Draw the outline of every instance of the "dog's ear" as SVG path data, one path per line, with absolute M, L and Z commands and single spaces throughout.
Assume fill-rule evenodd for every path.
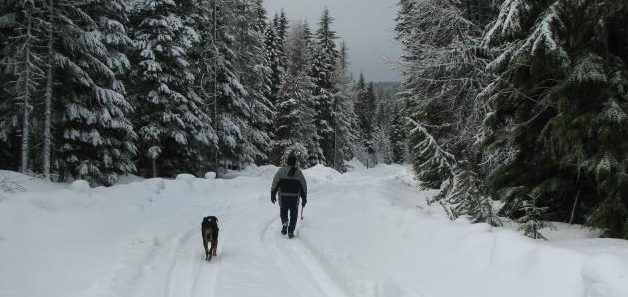
M 211 216 L 210 219 L 216 222 L 218 222 L 218 221 L 217 217 L 213 216 Z

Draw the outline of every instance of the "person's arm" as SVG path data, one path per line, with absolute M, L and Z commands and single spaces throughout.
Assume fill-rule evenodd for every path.
M 278 191 L 278 183 L 280 179 L 280 174 L 281 170 L 280 168 L 274 177 L 271 188 L 271 202 L 274 204 L 276 201 L 276 195 Z
M 300 173 L 299 171 L 299 181 L 301 185 L 300 189 L 301 191 L 300 196 L 301 194 L 302 202 L 302 206 L 305 206 L 307 202 L 307 184 L 304 176 L 301 171 Z

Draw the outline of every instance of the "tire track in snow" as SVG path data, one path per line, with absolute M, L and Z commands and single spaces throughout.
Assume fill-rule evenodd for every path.
M 181 296 L 181 291 L 183 291 L 179 287 L 181 284 L 186 282 L 179 279 L 186 274 L 181 272 L 185 268 L 181 266 L 182 259 L 186 259 L 188 258 L 183 256 L 188 254 L 184 253 L 185 247 L 191 246 L 187 244 L 190 240 L 194 232 L 198 228 L 191 228 L 181 237 L 179 239 L 167 273 L 165 281 L 164 294 L 165 297 L 170 297 Z
M 277 218 L 273 218 L 268 224 L 264 232 L 263 239 L 268 251 L 285 276 L 300 294 L 303 297 L 318 297 L 322 296 L 333 297 L 346 297 L 350 296 L 334 281 L 304 244 L 299 241 L 298 237 L 289 240 L 281 237 L 278 228 L 273 224 Z
M 220 254 L 214 257 L 210 263 L 206 261 L 202 252 L 201 239 L 196 242 L 194 234 L 200 233 L 200 228 L 195 227 L 186 233 L 179 243 L 178 249 L 170 267 L 166 279 L 166 285 L 164 293 L 164 297 L 179 297 L 186 296 L 184 292 L 188 292 L 188 297 L 212 297 L 216 296 L 216 288 L 219 272 L 221 265 L 221 258 Z M 224 240 L 223 236 L 220 240 Z

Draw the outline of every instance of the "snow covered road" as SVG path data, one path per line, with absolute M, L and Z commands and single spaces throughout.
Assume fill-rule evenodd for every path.
M 34 180 L 23 181 L 29 192 L 8 194 L 0 198 L 0 296 L 15 297 L 121 296 L 144 297 L 240 297 L 256 296 L 291 297 L 454 297 L 465 296 L 504 297 L 544 296 L 551 297 L 628 297 L 628 244 L 623 240 L 588 239 L 588 231 L 564 227 L 550 235 L 561 239 L 548 242 L 532 241 L 508 229 L 446 220 L 439 208 L 425 205 L 426 193 L 418 190 L 407 167 L 401 166 L 381 166 L 371 170 L 359 169 L 343 175 L 324 167 L 315 167 L 305 172 L 310 192 L 304 220 L 298 223 L 296 239 L 289 240 L 279 235 L 278 207 L 270 203 L 269 186 L 276 167 L 249 168 L 231 180 L 206 180 L 183 175 L 174 180 L 131 180 L 110 188 L 90 188 L 78 183 L 71 185 L 53 185 Z M 220 241 L 217 255 L 210 264 L 204 261 L 199 221 L 206 215 L 216 215 L 220 220 Z

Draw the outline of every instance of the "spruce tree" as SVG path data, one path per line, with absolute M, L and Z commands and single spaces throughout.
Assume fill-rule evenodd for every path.
M 45 62 L 44 38 L 46 30 L 45 5 L 44 1 L 10 1 L 2 4 L 3 8 L 0 17 L 0 27 L 6 35 L 0 63 L 5 77 L 2 82 L 7 96 L 3 101 L 3 109 L 8 113 L 3 115 L 1 126 L 5 135 L 14 133 L 19 136 L 19 170 L 23 173 L 29 173 L 32 169 L 32 141 L 35 130 L 34 123 L 34 107 L 38 105 L 38 98 L 45 73 L 44 66 Z M 18 131 L 14 130 L 19 127 Z
M 396 29 L 397 37 L 405 51 L 403 58 L 404 66 L 402 75 L 403 87 L 404 113 L 408 116 L 424 125 L 430 134 L 434 136 L 444 148 L 461 160 L 468 160 L 468 164 L 475 169 L 476 160 L 482 151 L 477 140 L 481 132 L 481 126 L 486 110 L 483 103 L 475 99 L 486 83 L 487 75 L 484 69 L 486 62 L 479 47 L 482 30 L 491 17 L 482 17 L 490 11 L 490 1 L 408 0 L 401 0 Z M 444 181 L 440 175 L 423 176 L 435 180 L 425 181 L 437 188 Z M 420 135 L 410 135 L 410 148 L 423 141 Z M 416 150 L 412 149 L 413 159 L 421 164 L 426 160 L 417 159 Z
M 72 8 L 59 4 L 54 9 L 59 15 L 54 19 L 61 22 L 56 27 L 61 36 L 55 38 L 55 43 L 62 47 L 56 55 L 65 71 L 63 76 L 58 76 L 64 83 L 54 93 L 63 95 L 64 114 L 59 124 L 63 135 L 59 140 L 59 155 L 65 171 L 75 176 L 105 185 L 111 185 L 117 180 L 118 175 L 134 173 L 136 168 L 133 162 L 137 152 L 135 142 L 137 137 L 130 119 L 133 108 L 126 98 L 125 84 L 118 78 L 129 68 L 129 60 L 124 53 L 132 44 L 122 23 L 126 17 L 126 4 L 120 0 L 110 0 L 98 3 L 75 4 Z M 77 28 L 75 24 L 86 24 L 84 28 Z M 67 20 L 76 16 L 72 24 Z
M 253 138 L 260 135 L 246 135 L 253 127 L 250 120 L 253 116 L 252 111 L 252 105 L 247 100 L 249 94 L 242 83 L 242 74 L 239 70 L 237 51 L 234 50 L 237 44 L 235 39 L 237 27 L 233 26 L 238 17 L 238 3 L 233 1 L 219 0 L 217 3 L 218 11 L 216 15 L 217 32 L 215 41 L 217 62 L 214 70 L 217 75 L 217 92 L 216 102 L 217 108 L 215 116 L 216 124 L 216 132 L 218 136 L 218 162 L 223 167 L 240 167 L 255 161 L 257 154 L 254 149 L 258 143 L 262 143 L 267 140 Z
M 15 2 L 8 15 L 3 16 L 3 25 L 13 26 L 15 35 L 7 45 L 4 59 L 14 59 L 9 74 L 17 76 L 15 94 L 28 99 L 22 107 L 22 167 L 34 171 L 41 163 L 45 177 L 50 178 L 52 169 L 59 169 L 60 181 L 69 175 L 88 180 L 93 183 L 108 185 L 116 181 L 118 175 L 134 172 L 135 168 L 131 160 L 135 155 L 134 133 L 128 117 L 132 109 L 124 96 L 124 85 L 116 78 L 128 62 L 122 53 L 129 41 L 121 21 L 124 17 L 124 5 L 120 2 L 108 1 L 98 4 L 69 1 L 29 1 Z M 36 146 L 38 154 L 32 154 L 30 143 L 31 137 L 43 146 Z M 53 157 L 57 161 L 58 168 L 51 168 Z M 19 49 L 12 49 L 13 44 L 24 43 Z M 56 148 L 54 156 L 52 148 L 54 138 Z M 23 91 L 28 84 L 29 88 L 28 94 Z M 19 57 L 31 57 L 26 60 Z
M 277 34 L 275 25 L 271 22 L 266 28 L 265 35 L 265 47 L 268 57 L 270 65 L 270 88 L 268 97 L 272 104 L 276 104 L 278 95 L 282 82 L 284 70 L 284 66 L 282 64 L 283 46 Z
M 498 76 L 483 93 L 491 99 L 492 111 L 486 121 L 490 130 L 489 141 L 495 155 L 510 152 L 514 155 L 490 172 L 489 187 L 499 196 L 508 197 L 501 213 L 518 219 L 532 213 L 537 217 L 559 221 L 584 222 L 605 229 L 608 235 L 616 237 L 623 236 L 627 219 L 627 146 L 627 102 L 625 90 L 628 85 L 626 16 L 628 5 L 623 1 L 595 1 L 583 2 L 557 1 L 534 5 L 529 1 L 504 1 L 497 21 L 487 33 L 483 44 L 490 48 L 503 49 L 489 66 Z M 520 205 L 537 208 L 543 211 L 540 215 L 535 211 L 522 212 Z M 519 189 L 516 195 L 505 195 L 513 189 Z
M 399 107 L 396 107 L 392 115 L 390 139 L 391 144 L 392 148 L 392 161 L 398 164 L 402 164 L 406 161 L 408 152 L 407 141 L 407 133 L 405 128 L 405 124 Z
M 199 151 L 207 150 L 210 144 L 216 137 L 211 127 L 211 120 L 202 107 L 203 100 L 195 91 L 195 82 L 194 69 L 188 59 L 188 53 L 199 40 L 199 34 L 184 21 L 186 10 L 170 1 L 152 0 L 138 3 L 133 12 L 133 22 L 135 45 L 138 52 L 134 62 L 140 67 L 133 72 L 132 79 L 135 83 L 133 87 L 133 94 L 137 107 L 142 112 L 138 115 L 136 123 L 143 151 L 141 156 L 147 173 L 152 176 L 169 176 L 187 170 L 186 166 L 193 166 L 198 163 Z
M 321 154 L 316 127 L 314 121 L 314 111 L 312 107 L 313 96 L 312 92 L 314 85 L 308 71 L 311 64 L 311 57 L 309 53 L 308 33 L 305 24 L 297 22 L 292 25 L 286 39 L 285 50 L 287 59 L 286 72 L 276 107 L 277 111 L 274 126 L 273 162 L 278 165 L 283 163 L 290 154 L 296 155 L 303 166 L 317 165 L 316 157 Z
M 279 58 L 281 67 L 285 69 L 287 64 L 287 59 L 285 51 L 285 44 L 287 35 L 289 28 L 289 22 L 286 15 L 284 10 L 282 9 L 280 13 L 276 18 L 275 23 L 274 21 L 275 27 L 275 31 L 276 31 L 279 44 L 279 54 L 280 52 Z
M 235 34 L 235 42 L 234 46 L 237 50 L 237 65 L 240 78 L 246 92 L 245 100 L 251 108 L 248 119 L 248 128 L 243 130 L 245 141 L 242 146 L 242 154 L 240 161 L 246 163 L 267 162 L 270 154 L 271 142 L 269 134 L 273 112 L 273 107 L 268 94 L 271 73 L 270 60 L 264 47 L 265 13 L 261 0 L 240 0 L 235 9 L 236 20 L 234 22 Z
M 352 91 L 352 80 L 348 70 L 349 62 L 348 50 L 345 42 L 342 42 L 336 67 L 335 76 L 335 84 L 336 94 L 334 94 L 334 117 L 335 121 L 334 132 L 334 147 L 332 164 L 335 169 L 341 171 L 346 171 L 345 161 L 351 160 L 356 156 L 355 152 L 359 150 L 360 143 L 359 134 L 355 133 L 358 126 L 357 117 L 354 112 L 354 108 L 351 101 Z
M 317 159 L 324 164 L 330 165 L 333 163 L 334 141 L 334 127 L 336 119 L 334 117 L 334 101 L 333 96 L 336 92 L 333 76 L 335 72 L 338 53 L 335 42 L 337 38 L 336 32 L 331 29 L 333 19 L 330 15 L 328 9 L 325 8 L 319 22 L 319 27 L 316 32 L 314 47 L 313 63 L 311 72 L 315 85 L 314 94 L 316 103 L 314 107 L 316 111 L 315 119 L 318 133 L 323 154 Z

